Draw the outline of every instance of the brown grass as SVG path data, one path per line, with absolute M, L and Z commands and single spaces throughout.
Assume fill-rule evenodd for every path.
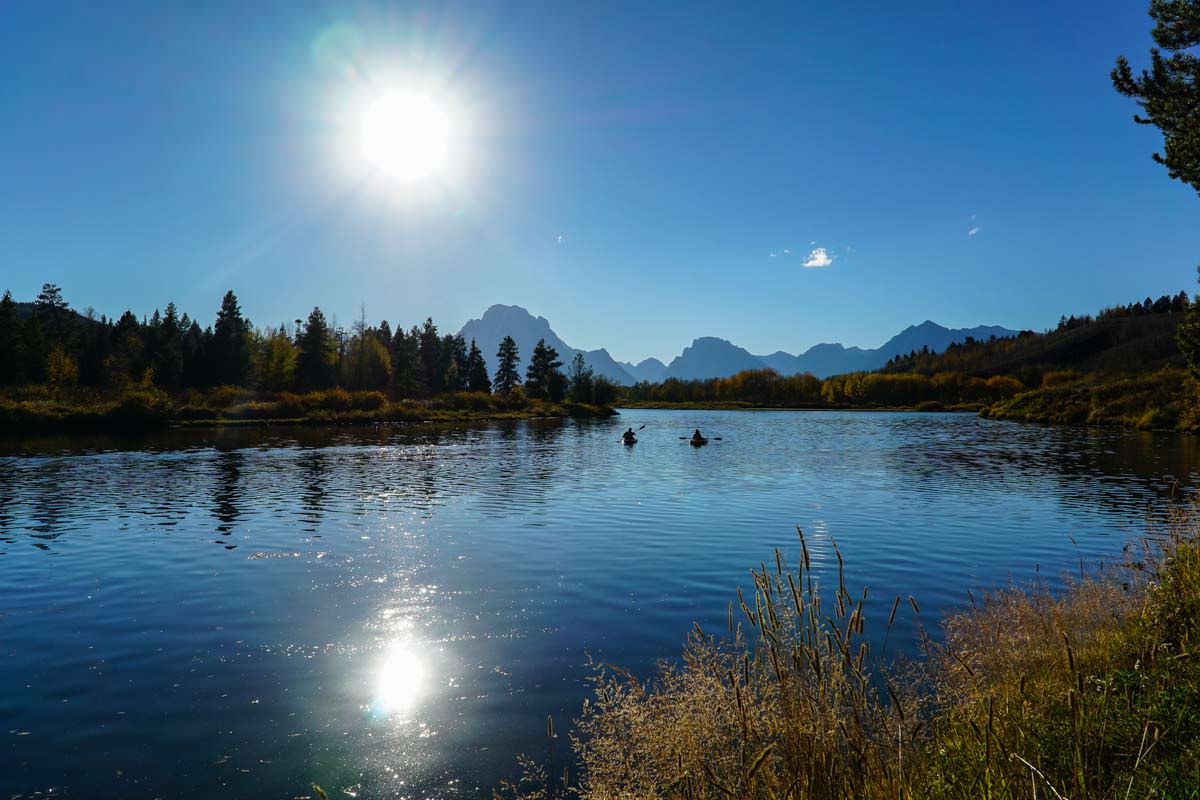
M 824 600 L 811 572 L 802 540 L 800 568 L 788 571 L 777 553 L 775 565 L 753 571 L 755 595 L 731 605 L 728 628 L 720 637 L 694 628 L 679 663 L 664 663 L 649 682 L 613 667 L 597 667 L 593 698 L 586 703 L 572 736 L 578 778 L 569 783 L 527 760 L 524 783 L 503 785 L 497 797 L 666 798 L 1075 798 L 1196 797 L 1200 783 L 1200 666 L 1194 650 L 1200 625 L 1200 558 L 1193 515 L 1176 514 L 1171 525 L 1139 558 L 1081 577 L 1056 593 L 1043 584 L 992 593 L 945 620 L 940 644 L 922 636 L 917 660 L 904 667 L 882 665 L 864 637 L 863 595 L 850 593 L 842 580 Z M 904 609 L 920 610 L 914 598 L 896 598 L 887 628 Z

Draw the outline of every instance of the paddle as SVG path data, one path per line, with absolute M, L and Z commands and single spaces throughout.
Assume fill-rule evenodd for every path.
M 646 424 L 642 424 L 637 430 L 636 428 L 636 432 L 640 432 L 642 430 L 646 427 Z M 618 444 L 624 441 L 624 434 L 623 434 L 621 439 L 618 440 Z
M 724 437 L 706 437 L 706 440 L 717 441 L 722 441 Z M 691 437 L 680 436 L 678 440 L 690 440 Z

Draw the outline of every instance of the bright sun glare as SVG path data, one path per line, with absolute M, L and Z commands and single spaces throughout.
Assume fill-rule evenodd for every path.
M 424 666 L 411 647 L 401 643 L 394 643 L 390 648 L 377 675 L 374 707 L 384 714 L 403 714 L 413 708 L 422 693 L 424 681 Z
M 364 157 L 372 166 L 394 179 L 405 181 L 416 181 L 438 174 L 447 167 L 450 154 L 451 121 L 447 111 L 427 95 L 396 93 L 379 96 L 369 105 L 362 119 L 361 138 L 361 150 Z

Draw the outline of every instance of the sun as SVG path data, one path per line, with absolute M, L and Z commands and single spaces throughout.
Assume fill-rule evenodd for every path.
M 423 180 L 444 172 L 450 163 L 452 126 L 449 113 L 430 96 L 414 93 L 391 93 L 378 96 L 367 107 L 361 121 L 360 143 L 362 156 L 375 169 L 393 179 L 406 182 Z

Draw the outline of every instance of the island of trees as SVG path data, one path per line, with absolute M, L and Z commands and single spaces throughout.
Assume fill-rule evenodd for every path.
M 347 330 L 330 322 L 318 307 L 291 326 L 256 328 L 243 314 L 234 291 L 226 292 L 213 323 L 204 327 L 171 304 L 141 320 L 128 310 L 116 320 L 71 310 L 58 286 L 46 283 L 33 303 L 16 303 L 7 290 L 0 301 L 0 429 L 101 427 L 158 424 L 174 421 L 196 423 L 295 420 L 323 422 L 606 414 L 617 387 L 591 370 L 577 354 L 565 372 L 555 349 L 539 341 L 522 374 L 522 356 L 511 337 L 501 343 L 494 379 L 478 346 L 457 335 L 440 333 L 432 318 L 408 329 L 369 325 L 364 315 Z

